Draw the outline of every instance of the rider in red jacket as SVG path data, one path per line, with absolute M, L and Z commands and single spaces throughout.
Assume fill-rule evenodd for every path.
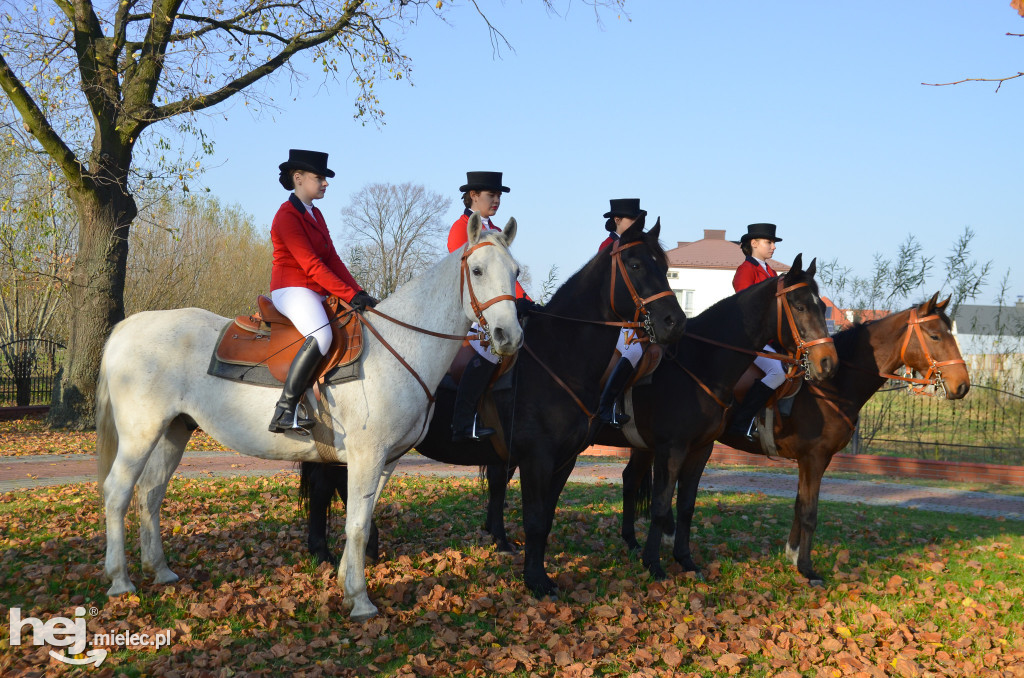
M 470 344 L 477 353 L 468 363 L 459 384 L 451 425 L 453 442 L 482 439 L 495 433 L 494 429 L 477 426 L 477 407 L 498 364 L 498 357 L 481 344 L 479 340 L 471 339 Z M 468 243 L 467 227 L 469 218 L 473 212 L 479 212 L 482 219 L 482 230 L 501 231 L 491 220 L 499 207 L 502 193 L 507 193 L 511 190 L 502 184 L 502 172 L 475 171 L 467 173 L 467 183 L 458 189 L 463 193 L 464 214 L 451 226 L 447 245 L 450 253 Z M 517 280 L 516 285 L 516 304 L 521 316 L 534 305 Z M 471 334 L 481 329 L 475 322 Z
M 781 242 L 781 238 L 776 237 L 776 225 L 766 223 L 750 224 L 741 239 L 741 249 L 746 256 L 745 261 L 737 268 L 733 282 L 734 290 L 738 292 L 760 282 L 773 278 L 778 275 L 767 263 L 776 248 L 775 242 Z M 774 392 L 785 380 L 785 369 L 780 361 L 758 356 L 753 363 L 764 372 L 765 376 L 753 384 L 742 402 L 738 404 L 728 433 L 745 438 L 750 441 L 755 441 L 755 417 Z M 765 345 L 764 351 L 775 351 L 771 345 Z
M 313 200 L 323 198 L 328 184 L 327 179 L 336 175 L 327 166 L 327 153 L 290 149 L 288 161 L 280 165 L 279 181 L 288 190 L 294 191 L 279 209 L 272 223 L 273 262 L 270 287 L 272 300 L 276 308 L 289 319 L 306 339 L 293 360 L 269 428 L 271 432 L 293 431 L 306 436 L 316 420 L 298 415 L 298 403 L 321 360 L 329 351 L 333 338 L 333 331 L 323 306 L 325 295 L 335 295 L 358 310 L 376 305 L 376 300 L 362 290 L 336 252 L 322 214 L 312 205 Z
M 630 417 L 617 411 L 616 404 L 643 354 L 643 346 L 639 341 L 635 330 L 622 328 L 617 341 L 616 348 L 621 357 L 606 382 L 600 398 L 597 416 L 602 422 L 619 429 L 629 421 Z M 648 213 L 640 208 L 640 199 L 610 199 L 610 210 L 603 215 L 606 220 L 605 228 L 610 234 L 601 244 L 599 251 L 612 246 L 626 230 L 632 226 L 636 220 Z

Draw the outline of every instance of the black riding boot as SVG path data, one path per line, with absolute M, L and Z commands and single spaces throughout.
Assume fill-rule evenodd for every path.
M 737 407 L 731 424 L 729 428 L 728 433 L 745 438 L 753 443 L 756 439 L 754 435 L 756 416 L 773 394 L 774 390 L 759 380 L 753 384 L 743 400 Z
M 476 423 L 477 415 L 477 406 L 484 393 L 497 365 L 475 354 L 467 365 L 460 381 L 455 402 L 452 423 L 452 442 L 458 442 L 469 440 L 479 440 L 495 433 L 494 429 L 477 427 Z
M 270 432 L 285 432 L 291 430 L 301 435 L 310 435 L 309 429 L 316 421 L 312 419 L 300 418 L 295 422 L 295 411 L 299 400 L 306 389 L 323 357 L 319 349 L 317 340 L 313 337 L 308 337 L 294 358 L 285 381 L 281 397 L 277 404 L 269 429 Z M 293 428 L 293 422 L 298 426 Z
M 602 422 L 619 429 L 630 420 L 630 416 L 620 413 L 616 414 L 616 403 L 624 391 L 626 384 L 634 372 L 635 368 L 627 358 L 621 358 L 606 382 L 605 386 L 600 398 L 597 415 Z

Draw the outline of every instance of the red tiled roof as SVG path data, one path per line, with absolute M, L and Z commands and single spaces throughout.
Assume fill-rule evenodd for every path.
M 745 258 L 737 242 L 725 240 L 725 230 L 705 229 L 703 239 L 692 242 L 678 242 L 677 247 L 666 252 L 670 267 L 679 268 L 691 268 L 733 270 L 741 264 Z M 789 271 L 790 266 L 769 258 L 768 264 L 779 273 Z

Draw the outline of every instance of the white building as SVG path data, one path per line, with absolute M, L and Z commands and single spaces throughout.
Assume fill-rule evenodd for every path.
M 738 242 L 725 239 L 725 230 L 704 229 L 704 239 L 691 242 L 679 242 L 676 248 L 667 251 L 669 266 L 668 276 L 670 287 L 674 290 L 685 313 L 690 317 L 698 314 L 720 300 L 734 293 L 732 282 L 736 269 L 745 259 Z M 768 264 L 780 274 L 789 270 L 790 266 L 770 258 Z

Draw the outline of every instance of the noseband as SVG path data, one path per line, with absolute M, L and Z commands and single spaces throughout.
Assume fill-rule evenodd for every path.
M 646 305 L 660 298 L 675 295 L 672 290 L 663 291 L 646 298 L 641 298 L 627 273 L 621 255 L 623 250 L 644 244 L 644 241 L 635 241 L 625 245 L 621 245 L 621 241 L 616 241 L 612 248 L 612 272 L 610 278 L 610 299 L 612 312 L 623 321 L 627 320 L 614 308 L 616 279 L 620 274 L 635 305 L 634 314 L 630 325 L 623 325 L 632 329 L 643 329 L 656 344 L 656 338 L 652 321 Z M 639 322 L 642 314 L 643 322 Z
M 808 282 L 800 282 L 784 288 L 784 278 L 779 275 L 776 294 L 777 300 L 777 334 L 780 347 L 784 346 L 782 336 L 782 326 L 783 308 L 788 322 L 791 334 L 796 345 L 795 355 L 791 358 L 792 364 L 787 375 L 787 379 L 794 377 L 801 368 L 808 375 L 810 364 L 809 351 L 813 346 L 833 342 L 832 336 L 828 336 L 806 342 L 802 339 L 787 297 L 787 293 L 798 288 L 810 286 Z

